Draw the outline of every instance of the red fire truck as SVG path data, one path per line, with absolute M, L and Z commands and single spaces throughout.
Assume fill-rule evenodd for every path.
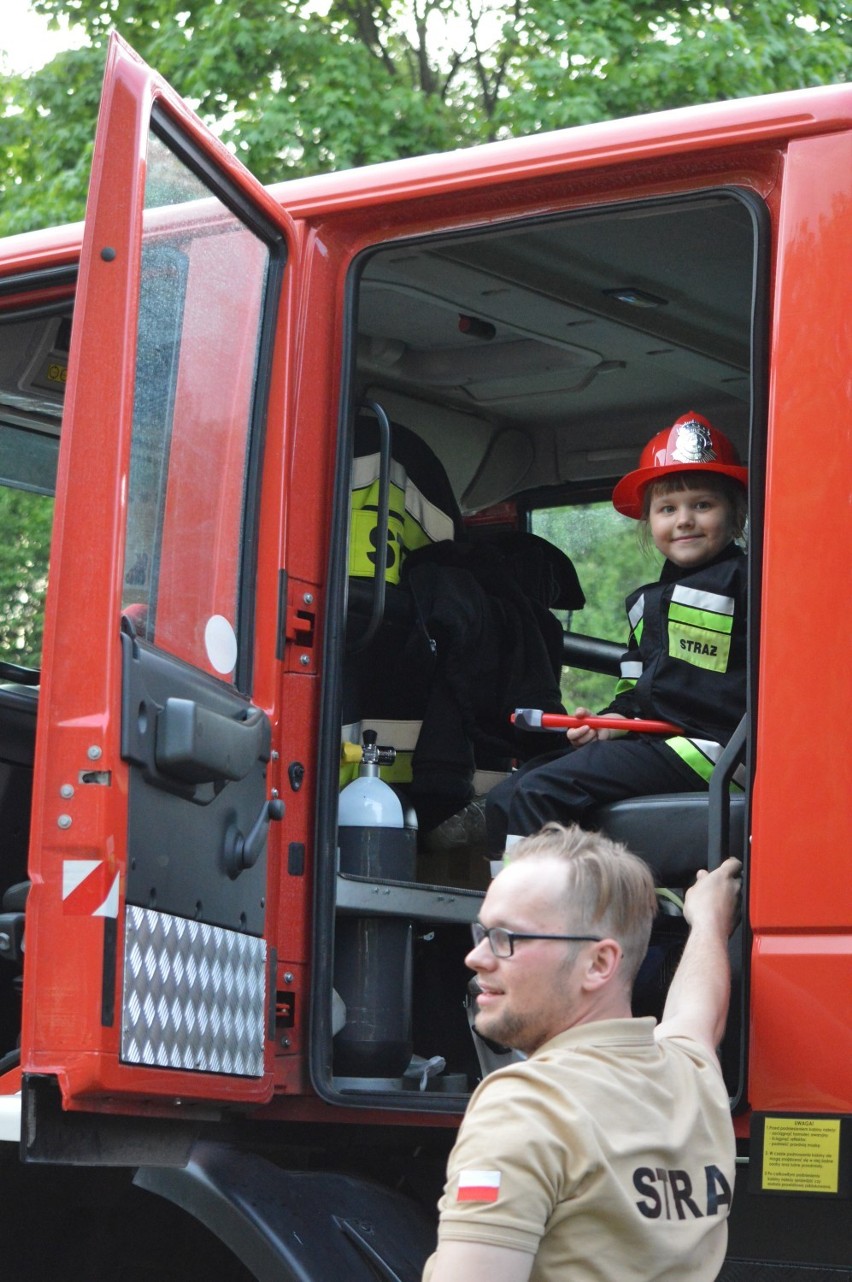
M 704 793 L 618 803 L 599 822 L 648 857 L 673 894 L 729 849 L 746 860 L 744 915 L 731 947 L 736 989 L 723 1054 L 740 1151 L 726 1280 L 850 1278 L 852 905 L 847 850 L 848 765 L 840 742 L 846 666 L 852 88 L 839 86 L 650 115 L 262 188 L 157 76 L 114 36 L 108 61 L 86 222 L 0 242 L 0 454 L 3 486 L 55 500 L 42 658 L 8 654 L 0 672 L 0 989 L 3 1258 L 13 1276 L 107 1276 L 416 1279 L 431 1248 L 444 1161 L 470 1092 L 484 1070 L 467 1023 L 464 954 L 488 874 L 476 833 L 476 798 L 517 758 L 506 714 L 533 661 L 525 651 L 514 678 L 477 650 L 462 697 L 445 672 L 456 638 L 436 632 L 402 566 L 409 552 L 439 544 L 511 581 L 522 634 L 533 617 L 552 657 L 555 618 L 566 699 L 588 678 L 610 680 L 623 637 L 583 621 L 604 594 L 618 599 L 641 578 L 612 589 L 598 518 L 650 434 L 691 408 L 733 439 L 750 470 L 750 648 L 748 714 Z M 643 1009 L 658 1009 L 683 922 L 661 913 Z M 352 854 L 341 787 L 385 789 Z M 372 828 L 388 838 L 372 859 Z

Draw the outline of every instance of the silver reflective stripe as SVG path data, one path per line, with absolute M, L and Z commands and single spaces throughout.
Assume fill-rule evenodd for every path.
M 641 677 L 643 670 L 643 665 L 641 661 L 632 661 L 623 661 L 620 665 L 620 675 L 623 680 L 637 680 Z
M 380 453 L 354 457 L 351 472 L 351 489 L 356 490 L 366 488 L 378 481 L 380 473 Z M 390 482 L 402 490 L 406 490 L 407 474 L 403 465 L 392 458 L 390 470 Z
M 644 594 L 643 592 L 628 613 L 628 618 L 631 630 L 635 631 L 636 627 L 643 617 L 644 611 Z
M 686 742 L 690 744 L 695 748 L 715 766 L 724 750 L 719 742 L 687 737 Z M 746 776 L 744 764 L 740 764 L 732 776 L 732 782 L 736 784 L 741 788 L 745 788 Z M 672 747 L 674 741 L 669 741 Z
M 404 466 L 396 460 L 391 460 L 390 482 L 405 493 L 405 511 L 413 518 L 432 542 L 454 539 L 455 531 L 452 518 L 425 497 L 408 476 Z M 368 488 L 379 480 L 380 454 L 357 456 L 353 461 L 351 472 L 351 489 L 355 491 Z
M 405 504 L 406 510 L 420 526 L 432 542 L 437 542 L 454 539 L 455 531 L 453 519 L 440 509 L 423 495 L 409 478 L 405 485 Z
M 702 591 L 680 585 L 675 585 L 672 596 L 672 601 L 699 609 L 733 616 L 735 603 L 732 597 L 706 591 Z

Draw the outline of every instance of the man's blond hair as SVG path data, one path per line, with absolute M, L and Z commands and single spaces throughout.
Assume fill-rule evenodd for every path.
M 566 928 L 572 932 L 596 934 L 615 939 L 621 946 L 623 954 L 621 977 L 630 990 L 647 950 L 657 901 L 651 868 L 624 846 L 597 832 L 587 832 L 575 825 L 565 826 L 551 821 L 539 833 L 525 838 L 513 845 L 509 854 L 510 863 L 528 859 L 555 859 L 564 863 L 566 870 L 565 906 Z

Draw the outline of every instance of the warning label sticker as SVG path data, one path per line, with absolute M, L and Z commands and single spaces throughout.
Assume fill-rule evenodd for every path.
M 819 1118 L 767 1118 L 764 1122 L 762 1189 L 767 1190 L 814 1193 L 839 1193 L 839 1183 L 841 1123 L 839 1119 Z

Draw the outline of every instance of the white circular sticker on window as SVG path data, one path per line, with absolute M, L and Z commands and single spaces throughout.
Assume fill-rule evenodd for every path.
M 212 615 L 205 626 L 205 645 L 208 658 L 215 671 L 223 675 L 231 674 L 236 664 L 238 647 L 235 632 L 230 622 L 222 615 Z

